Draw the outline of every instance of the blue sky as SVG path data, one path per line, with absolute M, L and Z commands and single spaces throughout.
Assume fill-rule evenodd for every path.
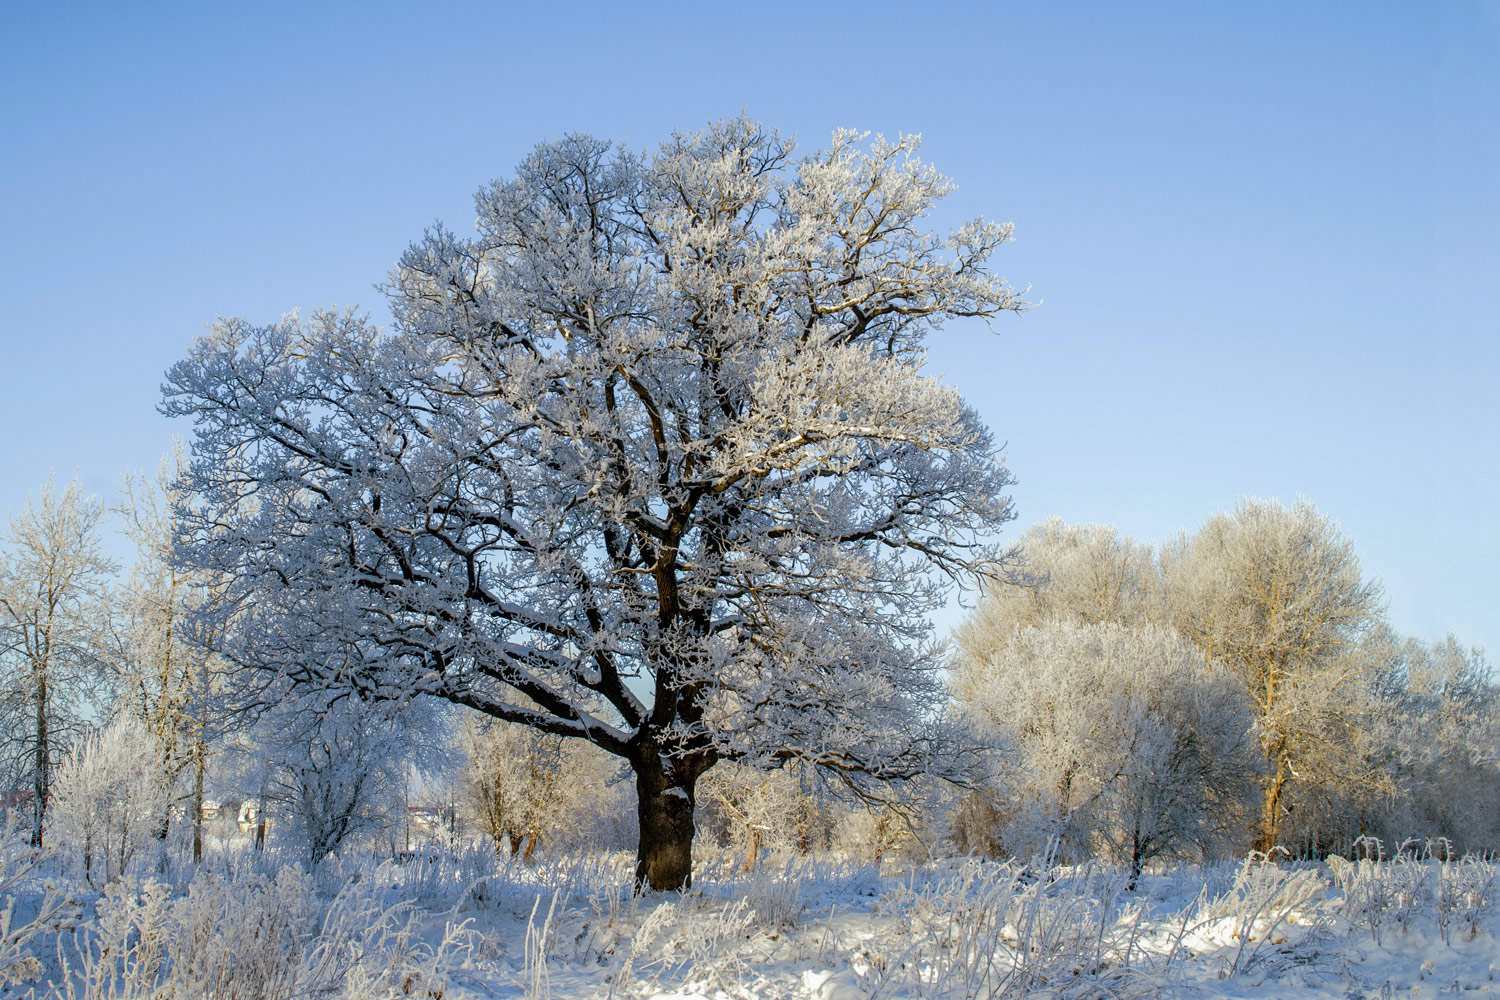
M 11 6 L 0 41 L 0 233 L 0 345 L 7 373 L 0 403 L 0 507 L 15 507 L 52 471 L 108 493 L 126 468 L 151 467 L 178 432 L 154 411 L 162 373 L 216 314 L 270 321 L 291 308 L 359 304 L 382 316 L 374 285 L 429 222 L 469 228 L 475 188 L 508 172 L 535 142 L 580 130 L 644 145 L 742 109 L 815 149 L 835 126 L 924 134 L 924 156 L 959 182 L 940 223 L 980 214 L 1017 224 L 999 265 L 1043 304 L 995 329 L 953 324 L 932 342 L 931 363 L 964 390 L 1008 446 L 1021 527 L 1047 516 L 1112 523 L 1140 539 L 1161 540 L 1248 495 L 1311 498 L 1354 536 L 1368 572 L 1384 581 L 1397 627 L 1433 639 L 1448 631 L 1500 653 L 1500 471 L 1495 389 L 1500 378 L 1500 2 L 934 5 L 771 3 L 740 7 L 695 4 L 395 5 L 28 4 Z

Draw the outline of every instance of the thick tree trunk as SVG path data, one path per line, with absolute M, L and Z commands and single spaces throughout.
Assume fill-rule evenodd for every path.
M 1270 766 L 1275 768 L 1269 776 L 1262 792 L 1262 804 L 1260 820 L 1253 847 L 1258 852 L 1268 855 L 1279 846 L 1281 811 L 1281 801 L 1286 782 L 1284 769 L 1277 766 L 1279 762 L 1273 761 Z
M 639 831 L 636 891 L 678 891 L 691 886 L 696 774 L 668 774 L 657 762 L 636 765 Z

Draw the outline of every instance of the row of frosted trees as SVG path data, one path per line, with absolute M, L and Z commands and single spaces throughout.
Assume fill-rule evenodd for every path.
M 1497 697 L 1483 656 L 1451 639 L 1434 645 L 1400 637 L 1386 623 L 1381 588 L 1365 577 L 1350 539 L 1311 504 L 1248 500 L 1156 550 L 1102 526 L 1045 522 L 1025 534 L 1008 577 L 992 589 L 959 631 L 952 690 L 959 710 L 994 748 L 985 789 L 968 804 L 960 840 L 987 851 L 1106 857 L 1138 868 L 1153 857 L 1210 856 L 1248 848 L 1310 854 L 1349 850 L 1358 838 L 1446 837 L 1455 849 L 1493 849 L 1500 840 Z

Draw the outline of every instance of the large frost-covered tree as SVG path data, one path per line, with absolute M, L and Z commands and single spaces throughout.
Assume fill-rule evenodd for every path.
M 637 881 L 670 890 L 689 881 L 696 780 L 719 759 L 771 765 L 799 758 L 850 776 L 901 777 L 930 764 L 929 709 L 942 699 L 928 617 L 951 583 L 991 562 L 993 531 L 1011 517 L 1007 473 L 984 426 L 957 393 L 922 371 L 924 336 L 951 317 L 992 317 L 1025 304 L 989 267 L 1011 228 L 978 220 L 938 235 L 926 217 L 952 184 L 914 156 L 917 143 L 836 132 L 828 149 L 800 159 L 780 136 L 740 117 L 672 138 L 648 156 L 580 135 L 537 147 L 510 179 L 480 190 L 476 238 L 434 229 L 402 256 L 387 285 L 395 326 L 386 333 L 350 313 L 264 325 L 223 321 L 169 373 L 164 410 L 195 419 L 196 538 L 184 559 L 233 580 L 234 658 L 270 678 L 268 698 L 288 682 L 346 688 L 375 699 L 432 695 L 546 732 L 585 739 L 629 762 L 636 776 L 640 832 Z

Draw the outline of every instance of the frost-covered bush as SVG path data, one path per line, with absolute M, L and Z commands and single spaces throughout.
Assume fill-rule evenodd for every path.
M 852 860 L 880 862 L 889 860 L 912 861 L 931 857 L 936 840 L 925 826 L 919 810 L 906 804 L 891 803 L 856 807 L 845 812 L 835 823 L 832 833 L 832 846 L 836 854 Z
M 0 987 L 36 979 L 44 969 L 38 957 L 41 943 L 47 935 L 77 916 L 79 904 L 66 887 L 41 877 L 50 853 L 32 846 L 21 810 L 13 810 L 6 815 L 0 829 Z
M 1231 886 L 1217 897 L 1202 896 L 1192 922 L 1200 929 L 1227 931 L 1227 939 L 1237 943 L 1233 956 L 1226 956 L 1225 975 L 1233 975 L 1243 972 L 1264 955 L 1267 944 L 1275 939 L 1277 930 L 1298 916 L 1314 913 L 1327 905 L 1327 882 L 1316 868 L 1279 865 L 1265 855 L 1252 851 L 1241 865 Z
M 863 941 L 847 956 L 863 996 L 934 998 L 1077 996 L 1142 997 L 1156 991 L 1133 967 L 1134 923 L 1137 911 L 1116 908 L 1120 878 L 1087 866 L 1037 880 L 1019 866 L 970 863 L 949 876 L 923 885 L 897 885 L 883 899 L 880 910 L 894 918 L 889 932 Z
M 47 813 L 47 841 L 55 846 L 78 876 L 97 889 L 129 872 L 137 861 L 161 846 L 166 828 L 169 791 L 160 767 L 161 753 L 155 736 L 134 716 L 123 713 L 105 728 L 84 738 L 65 758 L 54 775 L 52 796 Z
M 549 735 L 521 725 L 472 717 L 465 718 L 458 731 L 459 750 L 463 759 L 461 785 L 464 806 L 479 828 L 493 839 L 496 849 L 530 858 L 538 848 L 613 847 L 626 840 L 609 827 L 613 816 L 631 813 L 633 803 L 625 801 L 625 789 L 609 783 L 619 770 L 618 762 L 587 742 Z
M 1042 626 L 1017 628 L 1004 642 L 981 655 L 975 646 L 954 672 L 954 694 L 979 733 L 1002 749 L 990 811 L 1003 824 L 998 839 L 1012 855 L 1083 858 L 1100 855 L 1129 867 L 1136 877 L 1145 862 L 1161 856 L 1204 857 L 1223 849 L 1237 835 L 1256 762 L 1249 709 L 1242 688 L 1233 677 L 1206 664 L 1191 643 L 1160 625 L 1084 624 L 1056 621 Z
M 1456 856 L 1447 840 L 1407 841 L 1387 856 L 1384 844 L 1378 838 L 1366 837 L 1358 841 L 1355 860 L 1332 855 L 1326 861 L 1341 896 L 1338 911 L 1356 925 L 1366 929 L 1377 946 L 1381 945 L 1387 929 L 1393 928 L 1403 935 L 1416 923 L 1431 919 L 1443 943 L 1451 945 L 1454 928 L 1461 929 L 1467 938 L 1475 938 L 1492 913 L 1496 889 L 1498 867 L 1492 859 L 1470 853 Z
M 992 789 L 980 788 L 963 795 L 954 805 L 948 817 L 948 830 L 952 849 L 959 856 L 982 856 L 994 858 L 1003 856 L 1005 850 L 1000 836 L 1005 819 Z

